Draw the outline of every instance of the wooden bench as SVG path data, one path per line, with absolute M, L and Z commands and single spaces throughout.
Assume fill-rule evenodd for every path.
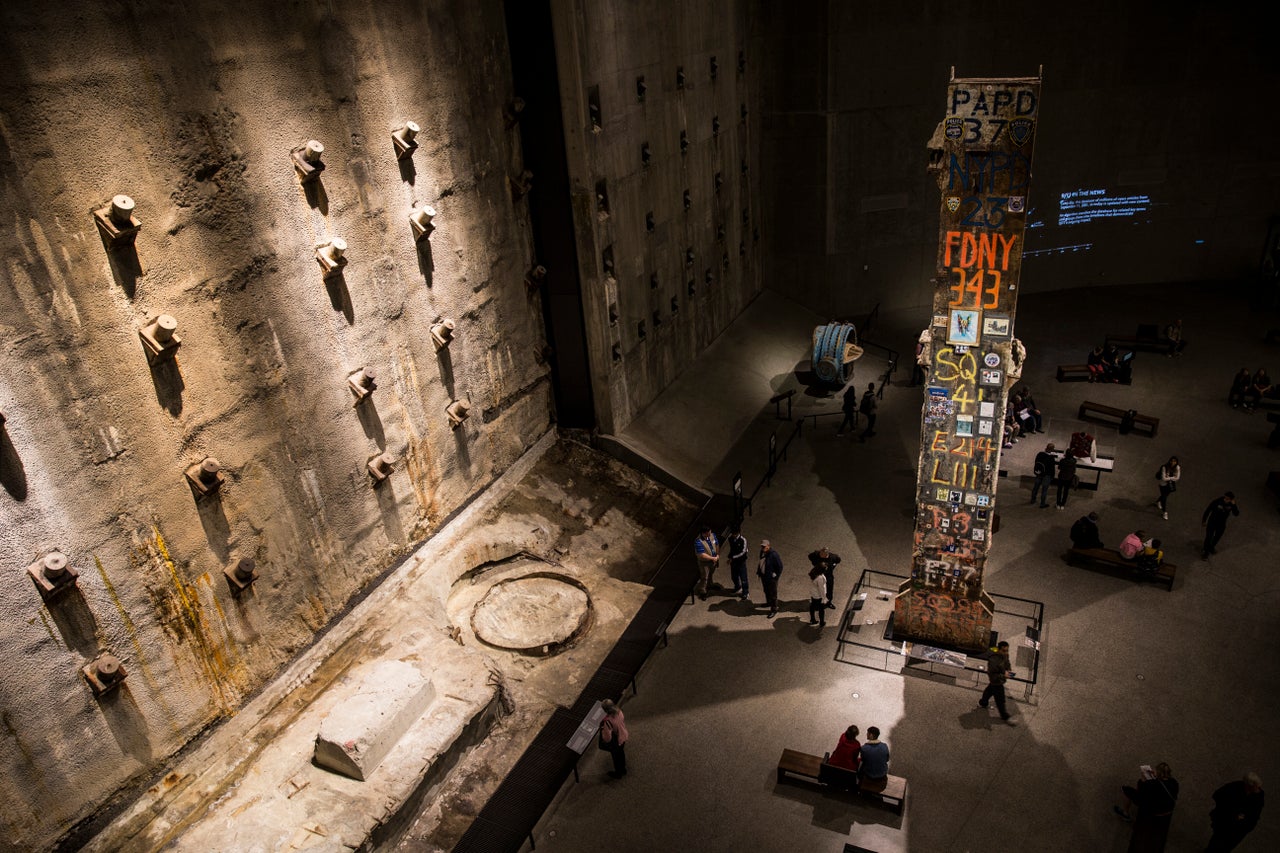
M 1136 335 L 1108 334 L 1105 338 L 1105 344 L 1124 349 L 1150 351 L 1164 353 L 1173 353 L 1175 349 L 1174 341 L 1160 333 L 1158 325 L 1138 325 Z M 1187 341 L 1183 340 L 1181 344 L 1185 347 Z
M 1070 365 L 1058 365 L 1056 377 L 1058 382 L 1081 381 L 1091 381 L 1092 375 L 1087 364 L 1074 364 Z M 1130 371 L 1123 375 L 1119 384 L 1132 385 L 1132 376 Z
M 1113 549 L 1099 548 L 1082 549 L 1072 547 L 1068 553 L 1068 562 L 1089 561 L 1127 570 L 1135 580 L 1148 580 L 1166 585 L 1169 591 L 1172 591 L 1177 566 L 1168 562 L 1162 563 L 1155 573 L 1139 570 L 1135 561 L 1126 559 Z
M 879 781 L 863 780 L 857 773 L 827 764 L 825 758 L 785 748 L 777 766 L 777 782 L 782 783 L 790 776 L 819 784 L 851 790 L 856 781 L 858 793 L 878 798 L 893 809 L 897 814 L 902 815 L 905 804 L 907 782 L 906 778 L 888 775 L 883 788 L 879 788 Z
M 1159 419 L 1152 416 L 1141 415 L 1135 412 L 1131 415 L 1125 410 L 1091 401 L 1082 401 L 1078 411 L 1078 419 L 1105 422 L 1106 417 L 1115 419 L 1122 433 L 1134 431 L 1142 433 L 1154 438 L 1158 431 Z
M 1077 381 L 1089 381 L 1091 377 L 1091 372 L 1087 364 L 1074 364 L 1070 365 L 1058 365 L 1056 377 L 1058 382 Z

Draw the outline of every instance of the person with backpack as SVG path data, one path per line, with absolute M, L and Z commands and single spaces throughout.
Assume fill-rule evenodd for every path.
M 1030 503 L 1035 504 L 1038 492 L 1040 495 L 1040 508 L 1048 507 L 1049 490 L 1055 474 L 1057 462 L 1054 456 L 1055 445 L 1051 442 L 1046 445 L 1045 449 L 1036 455 L 1033 465 L 1033 474 L 1035 478 L 1031 495 Z
M 874 383 L 869 383 L 867 390 L 863 393 L 859 406 L 859 412 L 867 418 L 867 425 L 860 437 L 860 441 L 865 442 L 867 438 L 875 435 L 875 425 L 877 417 L 877 403 Z

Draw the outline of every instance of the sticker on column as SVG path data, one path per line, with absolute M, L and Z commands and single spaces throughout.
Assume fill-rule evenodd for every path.
M 978 434 L 982 436 L 993 436 L 993 420 L 987 419 L 980 419 L 978 422 Z
M 951 310 L 950 315 L 947 343 L 951 345 L 975 345 L 979 343 L 979 329 L 981 312 L 973 310 Z
M 1010 318 L 1007 314 L 985 313 L 982 319 L 982 336 L 989 338 L 1006 339 L 1010 337 Z
M 991 385 L 998 386 L 1003 384 L 1003 371 L 999 369 L 984 369 L 980 371 L 980 384 L 985 385 Z

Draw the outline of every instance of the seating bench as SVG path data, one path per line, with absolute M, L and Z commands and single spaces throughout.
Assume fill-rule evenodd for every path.
M 1141 350 L 1164 353 L 1172 352 L 1174 347 L 1173 341 L 1163 337 L 1151 337 L 1151 338 L 1126 335 L 1108 334 L 1105 339 L 1105 343 L 1122 349 Z
M 1058 365 L 1056 377 L 1058 382 L 1079 381 L 1091 381 L 1092 375 L 1088 364 Z M 1120 384 L 1131 385 L 1132 381 L 1131 370 L 1122 374 Z
M 1058 365 L 1056 377 L 1058 382 L 1077 381 L 1088 381 L 1091 377 L 1091 373 L 1087 364 L 1074 364 L 1070 365 Z
M 1136 580 L 1149 580 L 1166 585 L 1169 591 L 1172 591 L 1177 566 L 1168 562 L 1163 562 L 1156 572 L 1152 573 L 1139 570 L 1134 561 L 1125 559 L 1116 550 L 1104 548 L 1081 549 L 1072 547 L 1068 553 L 1068 562 L 1086 560 L 1128 570 Z
M 1096 420 L 1114 417 L 1122 433 L 1134 431 L 1143 433 L 1154 439 L 1158 431 L 1159 419 L 1155 417 L 1134 413 L 1131 417 L 1126 410 L 1090 401 L 1083 401 L 1079 408 L 1077 416 L 1079 420 Z
M 826 763 L 825 756 L 819 756 L 784 748 L 777 767 L 777 780 L 781 784 L 789 775 L 820 784 L 847 788 L 852 786 L 840 783 L 857 781 L 859 793 L 880 798 L 898 814 L 902 815 L 905 804 L 907 781 L 904 777 L 888 775 L 883 789 L 878 789 L 878 783 L 871 783 L 852 772 Z

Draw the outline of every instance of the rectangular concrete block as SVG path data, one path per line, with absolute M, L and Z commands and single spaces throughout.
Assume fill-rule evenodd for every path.
M 404 734 L 425 712 L 435 698 L 434 684 L 412 664 L 402 661 L 379 661 L 359 668 L 337 688 L 344 694 L 322 723 L 315 744 L 314 760 L 316 764 L 361 781 L 367 779 Z

